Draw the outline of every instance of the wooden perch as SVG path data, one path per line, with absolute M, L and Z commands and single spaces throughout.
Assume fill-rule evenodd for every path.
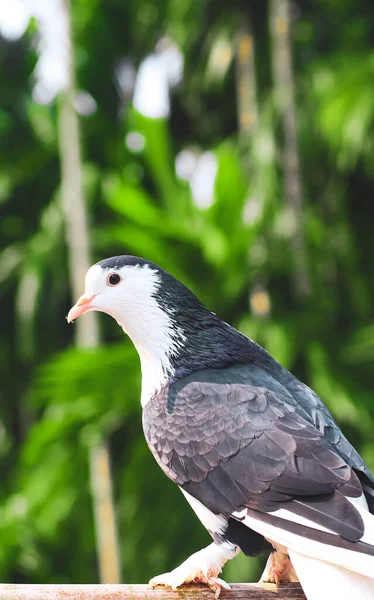
M 205 586 L 199 585 L 183 586 L 177 591 L 173 591 L 160 587 L 153 589 L 146 585 L 125 585 L 95 584 L 79 585 L 57 584 L 42 585 L 24 584 L 0 584 L 0 600 L 143 600 L 214 600 L 214 594 Z M 222 589 L 220 599 L 225 600 L 306 600 L 299 584 L 290 583 L 277 587 L 272 584 L 232 584 L 230 591 Z

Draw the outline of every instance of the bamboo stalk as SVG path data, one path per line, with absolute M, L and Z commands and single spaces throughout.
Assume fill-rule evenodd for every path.
M 240 134 L 244 137 L 249 136 L 255 131 L 257 125 L 258 119 L 254 54 L 254 39 L 250 22 L 249 20 L 240 24 L 237 37 L 237 56 L 236 65 L 237 97 L 239 129 Z
M 270 0 L 270 25 L 272 40 L 272 52 L 273 72 L 276 101 L 282 117 L 284 136 L 284 147 L 283 151 L 285 204 L 294 223 L 294 231 L 292 239 L 292 246 L 295 268 L 295 289 L 299 297 L 306 297 L 310 291 L 310 284 L 307 267 L 305 245 L 303 233 L 303 207 L 301 173 L 299 156 L 297 144 L 297 136 L 293 69 L 291 45 L 289 27 L 289 0 Z
M 69 74 L 67 87 L 60 95 L 58 109 L 58 132 L 61 169 L 61 198 L 65 221 L 72 294 L 75 300 L 82 294 L 85 274 L 90 265 L 89 250 L 89 238 L 86 209 L 83 193 L 78 118 L 74 107 L 75 85 L 70 14 L 70 0 L 63 0 L 68 36 L 68 42 L 66 50 Z M 109 451 L 105 442 L 91 451 L 90 466 L 97 541 L 97 550 L 100 573 L 100 580 L 104 583 L 119 583 L 120 579 L 119 559 L 112 494 Z M 89 312 L 83 319 L 79 319 L 75 327 L 75 338 L 76 346 L 81 348 L 98 346 L 100 342 L 99 330 L 95 313 Z
M 214 595 L 207 586 L 197 585 L 183 586 L 176 591 L 163 588 L 153 589 L 146 585 L 58 585 L 0 584 L 0 600 L 142 600 L 214 600 Z M 224 600 L 306 600 L 300 585 L 290 583 L 278 587 L 273 584 L 231 584 L 231 590 L 222 590 L 220 598 Z
M 255 50 L 254 37 L 250 18 L 245 15 L 238 28 L 236 65 L 237 109 L 240 139 L 246 148 L 250 147 L 251 139 L 255 134 L 258 126 L 258 109 L 255 64 Z M 252 292 L 250 298 L 251 309 L 253 314 L 258 317 L 262 317 L 270 313 L 270 304 L 268 294 L 259 279 L 259 274 L 253 273 L 252 278 Z M 244 218 L 252 202 L 262 205 L 263 199 L 256 170 L 252 166 L 251 181 L 252 194 L 248 199 L 244 211 Z M 248 170 L 248 160 L 244 165 Z

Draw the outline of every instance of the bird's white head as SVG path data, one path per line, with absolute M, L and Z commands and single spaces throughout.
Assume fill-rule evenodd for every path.
M 239 362 L 248 362 L 252 357 L 247 338 L 226 324 L 204 306 L 189 289 L 171 275 L 153 263 L 144 259 L 131 256 L 119 256 L 100 261 L 89 269 L 86 275 L 84 293 L 70 311 L 67 318 L 69 322 L 89 311 L 105 312 L 114 318 L 132 340 L 140 356 L 142 372 L 142 406 L 171 379 L 176 380 L 192 372 L 206 369 L 221 368 Z
M 167 380 L 173 373 L 172 358 L 184 343 L 184 335 L 171 316 L 172 306 L 169 311 L 160 302 L 160 289 L 162 285 L 162 269 L 143 259 L 127 256 L 120 256 L 104 260 L 94 265 L 88 270 L 85 280 L 85 291 L 69 312 L 67 319 L 69 323 L 89 311 L 98 311 L 106 313 L 113 317 L 133 341 L 141 359 L 142 375 L 142 404 L 144 405 L 149 399 Z

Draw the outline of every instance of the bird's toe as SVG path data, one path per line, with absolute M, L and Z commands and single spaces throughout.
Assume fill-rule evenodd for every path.
M 184 583 L 183 576 L 182 578 L 178 577 L 172 572 L 168 572 L 154 577 L 148 582 L 151 587 L 155 587 L 159 585 L 162 585 L 171 589 L 175 590 Z

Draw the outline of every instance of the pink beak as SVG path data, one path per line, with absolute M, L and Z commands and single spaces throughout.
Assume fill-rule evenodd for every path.
M 75 305 L 71 308 L 67 316 L 68 323 L 72 322 L 77 318 L 82 315 L 86 312 L 91 308 L 92 308 L 91 304 L 94 299 L 96 295 L 92 295 L 91 297 L 88 297 L 83 294 L 78 300 Z

